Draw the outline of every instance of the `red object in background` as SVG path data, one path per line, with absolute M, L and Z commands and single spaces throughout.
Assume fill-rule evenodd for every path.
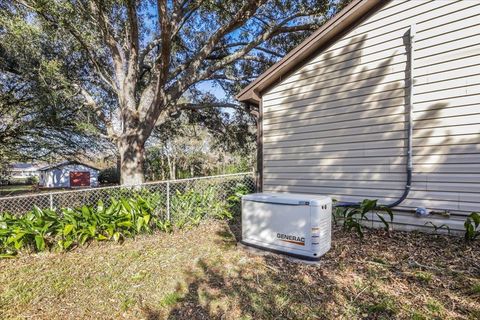
M 90 173 L 88 172 L 70 172 L 70 186 L 73 187 L 81 187 L 90 186 Z

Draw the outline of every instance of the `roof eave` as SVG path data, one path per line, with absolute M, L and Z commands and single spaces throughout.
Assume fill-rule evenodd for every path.
M 95 170 L 100 171 L 100 169 L 90 165 L 77 161 L 71 160 L 73 161 L 65 161 L 58 163 L 50 165 L 48 165 L 38 169 L 38 171 L 46 171 L 63 166 L 71 164 L 76 164 L 85 166 Z
M 262 91 L 271 85 L 318 50 L 331 39 L 342 32 L 356 22 L 374 7 L 383 0 L 354 0 L 352 2 L 300 44 L 279 61 L 262 74 L 254 81 L 248 85 L 235 96 L 238 101 L 259 104 Z

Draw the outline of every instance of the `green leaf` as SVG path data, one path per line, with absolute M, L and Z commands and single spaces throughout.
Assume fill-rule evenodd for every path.
M 145 222 L 145 226 L 146 224 L 147 226 L 150 221 L 151 216 L 147 214 L 148 215 L 144 215 L 143 218 Z
M 103 212 L 105 209 L 104 205 L 102 200 L 99 200 L 97 206 L 97 212 L 102 213 L 103 213 Z
M 122 198 L 121 201 L 122 204 L 125 209 L 130 212 L 131 210 L 132 212 L 132 208 L 128 201 L 126 199 Z
M 392 221 L 393 223 L 393 218 L 394 218 L 392 209 L 388 207 L 384 206 L 381 206 L 379 209 L 385 212 L 389 215 L 391 223 Z
M 362 211 L 363 214 L 368 212 L 376 208 L 377 204 L 377 200 L 364 199 L 361 203 L 361 207 Z
M 82 245 L 84 245 L 88 239 L 89 238 L 89 234 L 88 233 L 84 233 L 80 236 L 80 241 L 78 242 Z
M 73 241 L 71 240 L 68 240 L 64 241 L 62 245 L 63 249 L 67 250 L 73 243 Z
M 17 233 L 13 235 L 7 239 L 7 244 L 15 242 L 17 242 L 22 239 L 25 235 L 27 233 L 23 232 L 17 232 Z
M 377 217 L 382 221 L 385 227 L 385 230 L 389 231 L 389 224 L 384 218 L 381 214 L 376 213 Z
M 356 229 L 358 234 L 359 234 L 360 238 L 363 238 L 364 236 L 363 230 L 362 229 L 362 225 L 361 227 L 360 223 L 356 222 L 355 223 L 354 225 Z
M 120 234 L 119 232 L 115 232 L 113 235 L 113 240 L 116 242 L 118 242 L 120 238 Z
M 88 229 L 90 233 L 90 234 L 92 237 L 95 236 L 96 230 L 96 226 L 94 225 L 90 225 L 89 227 L 88 225 Z
M 35 238 L 36 247 L 38 251 L 44 251 L 45 249 L 45 241 L 42 235 L 36 235 Z
M 63 235 L 65 236 L 69 235 L 74 228 L 74 225 L 72 224 L 69 224 L 65 225 L 65 226 L 63 230 Z
M 141 228 L 142 228 L 144 223 L 144 219 L 141 217 L 137 219 L 136 224 L 136 228 L 137 232 L 140 232 Z
M 475 224 L 475 228 L 479 228 L 478 227 L 480 224 L 480 214 L 476 212 L 472 212 L 469 217 L 473 220 Z
M 16 250 L 20 250 L 23 246 L 23 240 L 19 241 L 15 241 L 14 243 L 14 247 Z
M 130 227 L 134 224 L 130 221 L 123 221 L 116 224 L 119 226 L 124 227 Z
M 113 226 L 109 226 L 106 230 L 106 232 L 109 238 L 113 236 L 114 231 L 114 227 Z
M 96 238 L 96 239 L 101 241 L 106 240 L 108 240 L 108 238 L 102 234 L 98 234 Z

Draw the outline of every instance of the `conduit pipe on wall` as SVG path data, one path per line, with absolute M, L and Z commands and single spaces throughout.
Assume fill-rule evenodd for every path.
M 414 105 L 413 101 L 414 95 L 414 62 L 416 26 L 414 23 L 410 27 L 409 37 L 410 35 L 410 48 L 409 53 L 410 57 L 409 62 L 409 103 L 407 131 L 407 139 L 408 143 L 407 150 L 406 183 L 402 196 L 394 202 L 383 205 L 390 208 L 395 207 L 402 203 L 407 197 L 411 189 L 412 182 L 413 162 L 413 109 Z M 359 206 L 359 203 L 349 202 L 340 202 L 335 205 L 338 207 L 352 207 Z

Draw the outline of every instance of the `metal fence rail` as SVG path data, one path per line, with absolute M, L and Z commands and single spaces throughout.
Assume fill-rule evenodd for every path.
M 209 194 L 218 201 L 227 201 L 227 198 L 239 188 L 244 188 L 250 192 L 255 191 L 254 173 L 239 173 L 222 175 L 183 179 L 144 183 L 140 185 L 103 187 L 86 189 L 22 195 L 0 198 L 0 213 L 7 212 L 14 214 L 22 214 L 35 208 L 56 210 L 59 214 L 62 208 L 78 208 L 84 205 L 94 206 L 101 200 L 105 205 L 109 205 L 113 199 L 127 198 L 136 196 L 147 197 L 155 197 L 156 209 L 156 214 L 160 215 L 169 220 L 172 216 L 172 211 L 179 211 L 177 207 L 181 205 L 182 196 L 184 197 Z

